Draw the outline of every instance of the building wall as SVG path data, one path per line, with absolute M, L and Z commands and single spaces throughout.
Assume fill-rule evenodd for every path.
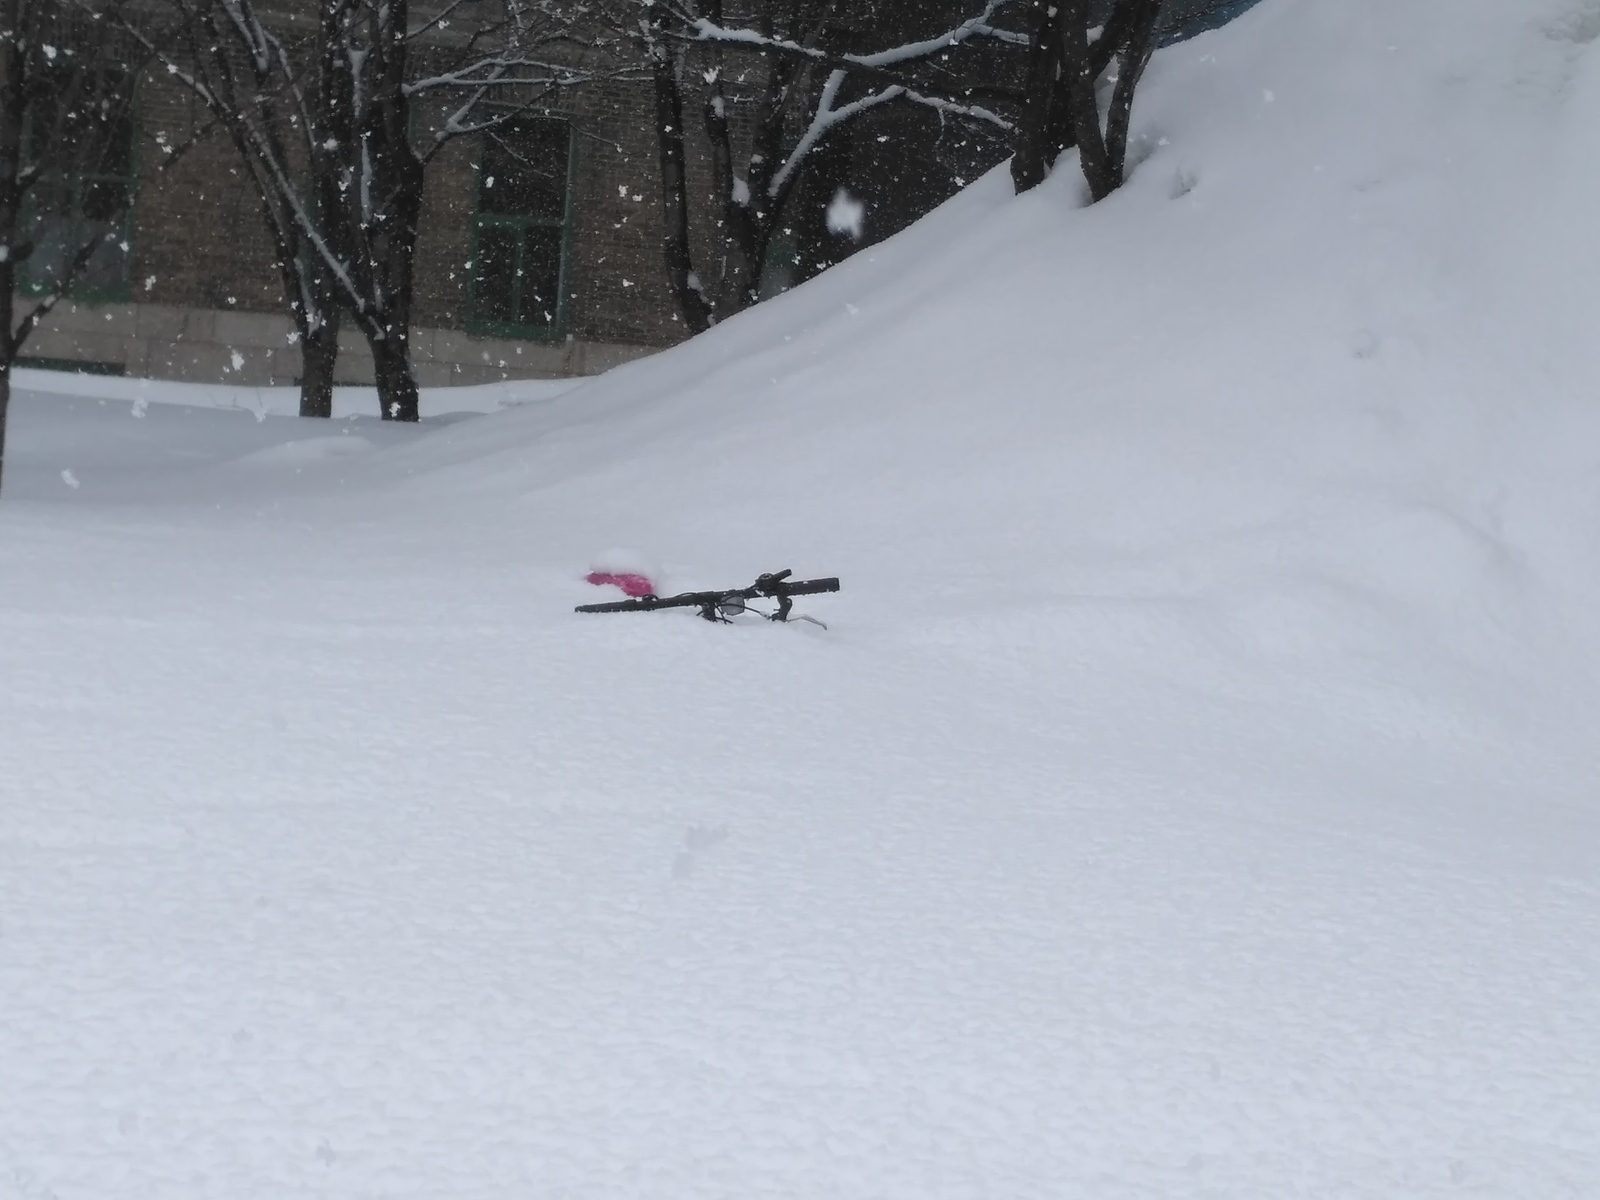
M 63 304 L 29 337 L 23 362 L 74 363 L 137 377 L 286 387 L 298 383 L 301 365 L 289 318 L 280 314 L 138 303 Z M 421 326 L 412 329 L 413 362 L 419 384 L 426 387 L 481 383 L 520 378 L 546 378 L 595 374 L 653 351 L 651 346 L 570 338 L 547 342 L 472 337 L 459 330 Z M 362 336 L 348 328 L 341 330 L 337 384 L 373 384 L 373 361 Z
M 566 307 L 559 337 L 585 342 L 661 347 L 684 336 L 663 275 L 660 233 L 659 187 L 650 93 L 643 85 L 609 81 L 572 90 L 547 112 L 570 120 L 575 134 Z M 419 323 L 458 329 L 466 328 L 467 286 L 480 140 L 464 137 L 448 145 L 429 168 L 418 250 L 416 316 Z M 420 119 L 437 119 L 438 113 L 426 113 Z
M 298 380 L 300 361 L 258 199 L 233 148 L 185 89 L 157 73 L 142 81 L 129 295 L 115 304 L 63 304 L 29 340 L 27 358 L 57 362 L 83 362 L 146 377 L 284 385 Z M 467 330 L 468 281 L 480 140 L 471 136 L 450 142 L 428 167 L 415 268 L 413 351 L 418 379 L 424 386 L 594 373 L 677 341 L 683 334 L 661 271 L 659 197 L 647 90 L 617 82 L 572 91 L 552 114 L 570 119 L 575 133 L 566 304 L 560 326 L 550 337 L 524 340 L 472 336 Z M 348 327 L 342 335 L 338 382 L 371 383 L 372 360 L 359 333 Z M 428 126 L 440 114 L 419 110 L 418 122 Z
M 235 312 L 282 312 L 282 287 L 272 265 L 271 246 L 259 204 L 230 142 L 209 123 L 206 113 L 184 88 L 154 71 L 140 81 L 136 192 L 132 243 L 131 300 L 167 307 Z

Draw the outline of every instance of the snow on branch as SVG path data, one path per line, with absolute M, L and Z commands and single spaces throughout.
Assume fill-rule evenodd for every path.
M 271 50 L 264 32 L 251 6 L 243 0 L 225 0 L 221 6 L 226 16 L 234 27 L 241 43 L 249 54 L 258 75 L 267 73 L 271 65 Z
M 980 106 L 962 104 L 940 97 L 927 95 L 900 84 L 890 85 L 836 108 L 834 103 L 849 73 L 840 67 L 832 71 L 825 83 L 809 126 L 769 182 L 766 195 L 773 200 L 779 197 L 803 160 L 832 128 L 868 110 L 892 101 L 901 100 L 931 108 L 944 114 L 985 121 L 1005 130 L 1012 130 L 1013 124 L 991 110 Z M 991 6 L 1006 0 L 991 0 Z
M 945 34 L 919 42 L 907 44 L 869 55 L 845 55 L 847 60 L 866 67 L 884 67 L 929 57 L 944 49 L 958 45 L 975 36 L 985 36 L 1013 44 L 1026 45 L 1029 40 L 1026 35 L 997 29 L 990 23 L 998 10 L 1008 5 L 1013 0 L 987 0 L 983 12 L 964 22 Z
M 730 44 L 740 44 L 776 50 L 822 62 L 836 61 L 866 68 L 882 68 L 925 59 L 977 36 L 988 37 L 1011 44 L 1024 45 L 1028 43 L 1027 35 L 996 28 L 992 23 L 997 12 L 1016 0 L 987 0 L 983 11 L 946 32 L 930 39 L 905 44 L 870 54 L 846 54 L 834 56 L 817 47 L 807 46 L 793 40 L 766 35 L 752 29 L 729 28 L 701 16 L 685 21 L 697 40 Z
M 827 58 L 824 52 L 817 48 L 804 46 L 792 40 L 768 36 L 751 29 L 732 29 L 717 24 L 706 18 L 693 18 L 689 23 L 689 27 L 701 41 L 752 45 L 762 48 L 775 49 L 819 60 Z
M 982 106 L 964 105 L 939 97 L 926 95 L 906 88 L 900 97 L 907 101 L 934 109 L 946 115 L 963 117 L 987 122 L 1003 130 L 1010 131 L 1015 128 L 1014 124 L 993 111 Z
M 471 89 L 522 85 L 573 86 L 589 81 L 593 76 L 569 66 L 544 60 L 497 56 L 490 57 L 446 73 L 413 81 L 403 85 L 402 91 L 408 96 L 446 89 Z
M 829 76 L 824 86 L 810 125 L 770 181 L 767 190 L 768 197 L 774 199 L 779 196 L 802 161 L 831 128 L 869 109 L 899 98 L 907 91 L 902 85 L 893 85 L 869 94 L 839 108 L 834 108 L 833 104 L 847 76 L 846 70 L 836 69 Z
M 448 26 L 449 20 L 462 5 L 470 0 L 452 0 L 447 5 L 419 26 L 408 31 L 407 36 L 408 40 L 415 40 L 422 37 L 436 27 L 443 28 Z

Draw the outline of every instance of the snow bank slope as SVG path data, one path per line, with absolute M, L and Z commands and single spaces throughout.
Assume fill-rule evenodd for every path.
M 1587 334 L 1600 307 L 1600 245 L 1590 227 L 1600 183 L 1593 152 L 1600 102 L 1593 6 L 1381 2 L 1329 5 L 1283 0 L 1158 59 L 1136 121 L 1145 157 L 1128 189 L 1108 205 L 1077 212 L 1078 180 L 1070 166 L 1040 192 L 1015 201 L 998 173 L 895 242 L 661 360 L 616 373 L 566 399 L 458 435 L 446 486 L 510 496 L 539 534 L 527 551 L 572 563 L 594 545 L 638 542 L 719 578 L 786 556 L 851 574 L 852 612 L 912 615 L 995 602 L 1043 609 L 1122 596 L 1186 605 L 1185 644 L 1210 644 L 1224 669 L 1250 662 L 1281 686 L 1421 692 L 1441 707 L 1499 706 L 1511 679 L 1552 703 L 1540 721 L 1587 720 L 1567 686 L 1588 697 L 1598 644 L 1588 601 L 1600 572 L 1592 530 L 1597 512 L 1594 394 L 1600 343 Z M 939 598 L 905 594 L 921 578 Z
M 263 463 L 256 420 L 233 413 L 171 418 L 238 439 L 249 469 L 151 480 L 161 505 L 54 482 L 40 458 L 72 433 L 40 406 L 18 428 L 39 488 L 0 512 L 0 1013 L 0 1196 L 894 1197 L 1584 1198 L 1600 1193 L 1600 897 L 1595 883 L 1596 441 L 1596 68 L 1593 5 L 1477 0 L 1267 0 L 1235 25 L 1161 55 L 1137 117 L 1149 155 L 1123 195 L 1082 211 L 1071 172 L 1020 201 L 990 178 L 892 243 L 686 347 L 546 401 L 323 462 Z M 833 627 L 709 626 L 685 616 L 576 617 L 590 556 L 617 544 L 663 559 L 671 585 L 717 585 L 781 566 L 844 577 L 845 592 L 806 604 Z

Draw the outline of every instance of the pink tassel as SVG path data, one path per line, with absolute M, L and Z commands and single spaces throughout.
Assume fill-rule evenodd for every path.
M 637 573 L 616 573 L 600 571 L 595 571 L 586 576 L 586 582 L 597 586 L 610 585 L 619 587 L 627 596 L 636 598 L 655 595 L 654 585 L 650 579 Z

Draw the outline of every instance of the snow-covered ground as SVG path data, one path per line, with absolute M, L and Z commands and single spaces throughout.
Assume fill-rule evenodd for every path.
M 14 387 L 41 395 L 71 399 L 117 400 L 143 412 L 152 403 L 244 411 L 258 417 L 296 415 L 299 404 L 299 389 L 290 387 L 242 387 L 223 384 L 179 383 L 151 379 L 73 374 L 33 368 L 18 368 L 14 375 Z M 422 389 L 420 408 L 424 416 L 465 413 L 486 413 L 552 398 L 578 385 L 582 380 L 569 378 Z M 380 416 L 376 391 L 371 387 L 341 386 L 334 389 L 334 418 Z
M 1123 194 L 1085 211 L 1072 169 L 1020 200 L 993 175 L 899 238 L 681 349 L 507 411 L 398 429 L 364 417 L 307 424 L 243 396 L 232 411 L 94 391 L 18 396 L 0 534 L 0 1198 L 539 1197 L 1227 1198 L 1593 1198 L 1600 1194 L 1600 342 L 1600 8 L 1577 0 L 1267 0 L 1233 26 L 1158 55 L 1136 116 L 1144 159 Z M 683 613 L 578 617 L 588 565 L 616 547 L 660 561 L 669 588 L 732 585 L 777 568 L 843 576 L 844 591 L 802 605 L 831 626 L 709 625 Z

